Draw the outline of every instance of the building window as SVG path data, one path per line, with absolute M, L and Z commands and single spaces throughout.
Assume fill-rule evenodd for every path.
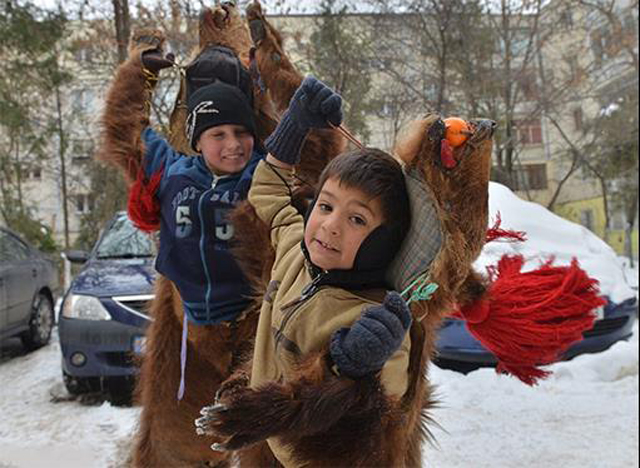
M 70 153 L 71 152 L 72 157 L 72 164 L 80 166 L 86 164 L 90 159 L 90 155 L 93 151 L 92 147 L 92 143 L 90 140 L 76 139 L 72 141 Z
M 604 51 L 603 44 L 602 35 L 600 31 L 596 30 L 591 33 L 591 47 L 594 57 L 596 66 L 599 67 L 602 65 L 604 57 Z
M 547 175 L 546 164 L 525 164 L 515 168 L 514 187 L 515 191 L 534 190 L 543 190 L 548 187 L 547 180 Z
M 625 230 L 626 226 L 626 218 L 625 213 L 621 211 L 616 211 L 611 217 L 610 221 L 612 230 L 616 230 L 618 231 Z
M 580 222 L 583 226 L 592 231 L 593 231 L 594 225 L 594 219 L 593 210 L 591 209 L 585 209 L 580 212 Z
M 569 29 L 573 27 L 573 17 L 572 12 L 570 9 L 566 9 L 561 13 L 560 17 L 560 21 L 561 23 L 564 27 Z
M 81 166 L 85 165 L 90 161 L 90 157 L 88 156 L 73 156 L 72 159 L 72 164 L 76 166 Z
M 524 120 L 514 122 L 517 134 L 518 141 L 523 145 L 531 145 L 542 144 L 542 131 L 540 118 L 536 119 Z
M 82 46 L 76 46 L 74 53 L 74 56 L 77 62 L 92 62 L 94 59 L 94 52 L 93 47 L 88 45 Z
M 569 70 L 570 75 L 569 76 L 570 80 L 574 83 L 579 83 L 585 77 L 585 73 L 583 69 L 580 65 L 578 57 L 576 55 L 572 55 L 566 58 L 568 64 Z
M 535 72 L 530 71 L 522 73 L 519 77 L 518 80 L 519 87 L 525 99 L 530 101 L 535 100 L 538 96 L 538 91 Z
M 35 180 L 41 180 L 42 176 L 42 171 L 41 167 L 36 167 L 38 166 L 31 168 L 31 172 L 30 174 L 32 179 Z
M 583 121 L 583 113 L 582 108 L 574 108 L 573 113 L 574 127 L 576 131 L 582 131 L 584 122 Z
M 624 25 L 625 33 L 629 35 L 633 41 L 637 41 L 638 31 L 638 20 L 637 16 L 630 11 L 625 17 L 623 21 L 624 21 Z
M 93 110 L 95 106 L 96 98 L 96 92 L 92 89 L 87 88 L 85 89 L 79 89 L 73 90 L 71 94 L 72 104 L 73 110 L 77 112 L 89 112 Z
M 76 214 L 86 214 L 90 213 L 93 209 L 94 201 L 92 195 L 84 194 L 77 194 L 75 196 Z

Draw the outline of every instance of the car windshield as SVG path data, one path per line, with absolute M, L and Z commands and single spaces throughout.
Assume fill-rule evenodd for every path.
M 96 257 L 101 259 L 108 258 L 127 258 L 152 257 L 155 252 L 155 248 L 150 236 L 135 228 L 127 216 L 123 215 L 115 220 L 109 227 L 102 237 L 96 251 Z

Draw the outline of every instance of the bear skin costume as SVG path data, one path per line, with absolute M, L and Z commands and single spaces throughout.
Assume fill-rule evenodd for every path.
M 426 184 L 440 222 L 442 241 L 429 269 L 429 279 L 440 286 L 431 300 L 412 303 L 411 347 L 408 389 L 399 401 L 383 395 L 378 375 L 355 380 L 336 376 L 329 367 L 328 349 L 308 356 L 300 364 L 297 376 L 281 384 L 273 382 L 254 390 L 247 388 L 248 376 L 241 370 L 223 384 L 217 401 L 220 405 L 209 425 L 209 429 L 226 438 L 221 447 L 237 451 L 240 466 L 278 466 L 277 462 L 268 458 L 268 448 L 262 441 L 274 435 L 290 447 L 297 466 L 350 467 L 358 466 L 417 467 L 422 465 L 421 447 L 428 437 L 429 410 L 434 404 L 433 393 L 425 374 L 426 366 L 435 351 L 436 333 L 439 323 L 456 303 L 474 302 L 484 293 L 484 283 L 471 271 L 471 264 L 480 251 L 486 237 L 488 208 L 488 185 L 493 127 L 490 121 L 476 121 L 474 135 L 454 153 L 458 166 L 447 171 L 440 163 L 440 142 L 443 136 L 438 130 L 442 122 L 439 116 L 431 115 L 416 124 L 397 149 L 409 171 L 415 170 Z
M 474 302 L 484 294 L 483 280 L 470 268 L 485 243 L 488 219 L 488 185 L 491 162 L 493 123 L 489 121 L 473 121 L 474 133 L 465 144 L 454 150 L 455 167 L 447 170 L 441 162 L 441 142 L 444 137 L 444 127 L 440 116 L 431 115 L 413 124 L 404 139 L 397 144 L 396 153 L 427 189 L 441 233 L 441 240 L 429 263 L 429 279 L 440 286 L 430 301 L 414 302 L 411 307 L 415 319 L 411 328 L 410 384 L 404 396 L 397 402 L 384 396 L 377 376 L 354 380 L 338 377 L 328 368 L 327 350 L 307 357 L 300 364 L 298 377 L 283 384 L 268 384 L 256 391 L 247 388 L 249 364 L 241 367 L 218 391 L 218 401 L 229 408 L 219 413 L 210 428 L 224 438 L 223 448 L 236 451 L 240 467 L 279 466 L 263 440 L 276 435 L 291 447 L 296 461 L 303 466 L 348 467 L 360 466 L 417 467 L 422 465 L 421 447 L 428 437 L 429 410 L 434 404 L 433 393 L 425 373 L 426 365 L 434 354 L 437 329 L 443 317 L 457 305 Z M 275 31 L 266 22 L 258 5 L 254 4 L 248 8 L 248 18 L 255 39 L 258 32 L 256 56 L 261 71 L 280 66 L 280 56 L 271 49 L 279 45 Z M 260 261 L 262 271 L 268 271 L 273 257 L 266 254 L 271 248 L 266 232 L 258 219 L 247 216 L 237 220 L 236 228 L 241 232 L 263 233 L 262 257 L 238 255 L 240 259 L 250 260 L 256 269 Z M 311 158 L 303 152 L 302 165 Z M 255 289 L 264 290 L 264 280 Z M 252 207 L 245 202 L 245 211 L 251 211 Z
M 170 280 L 158 274 L 155 286 L 155 296 L 148 309 L 153 320 L 146 332 L 147 342 L 136 390 L 136 399 L 143 407 L 131 463 L 137 467 L 173 467 L 228 466 L 229 454 L 212 451 L 209 447 L 216 439 L 198 437 L 194 431 L 193 421 L 218 387 L 250 353 L 260 306 L 250 307 L 235 324 L 189 326 L 184 398 L 178 403 L 176 395 L 180 379 L 180 346 L 183 316 L 183 309 L 178 291 Z M 246 21 L 232 4 L 223 4 L 204 11 L 200 18 L 200 50 L 211 44 L 224 46 L 234 51 L 246 67 L 259 76 L 262 87 L 254 86 L 254 116 L 260 140 L 269 135 L 275 126 L 278 116 L 287 106 L 290 98 L 303 79 L 283 53 L 281 37 L 266 23 L 252 26 L 253 38 L 262 45 L 251 64 L 249 51 L 253 45 L 252 36 Z M 103 119 L 103 142 L 98 157 L 121 168 L 130 187 L 134 186 L 141 173 L 141 158 L 145 154 L 140 132 L 149 125 L 149 101 L 158 78 L 142 68 L 141 54 L 150 50 L 162 51 L 165 40 L 159 31 L 143 30 L 135 33 L 131 41 L 128 60 L 119 66 L 107 94 Z M 345 140 L 334 130 L 317 130 L 307 139 L 304 151 L 310 155 L 309 162 L 299 171 L 300 179 L 307 184 L 299 186 L 300 200 L 313 191 L 314 184 L 327 161 L 345 149 Z M 263 245 L 265 232 L 262 226 L 262 232 L 247 228 L 238 235 L 239 258 L 246 276 L 253 285 L 261 284 L 269 276 L 268 259 L 256 262 L 255 257 L 260 253 L 271 254 Z M 171 119 L 169 141 L 173 148 L 186 154 L 192 153 L 185 135 L 186 105 L 186 87 L 183 79 Z M 241 203 L 232 215 L 232 223 L 255 225 L 252 208 Z M 260 56 L 269 53 L 273 59 L 278 53 L 279 62 L 261 60 Z M 260 31 L 271 31 L 268 41 L 260 40 Z M 261 289 L 255 289 L 257 305 L 261 296 Z

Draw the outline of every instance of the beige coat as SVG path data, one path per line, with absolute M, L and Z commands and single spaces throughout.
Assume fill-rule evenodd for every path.
M 249 194 L 249 200 L 260 218 L 271 226 L 271 240 L 276 252 L 270 283 L 261 310 L 255 344 L 251 380 L 252 389 L 270 381 L 286 381 L 293 377 L 297 364 L 310 354 L 326 348 L 333 333 L 343 327 L 350 327 L 360 316 L 366 306 L 380 304 L 372 298 L 381 295 L 379 291 L 352 292 L 329 286 L 322 286 L 312 293 L 305 294 L 305 289 L 312 281 L 307 263 L 300 245 L 303 238 L 304 219 L 290 203 L 290 193 L 284 181 L 291 182 L 292 171 L 277 169 L 263 161 L 257 167 Z M 410 345 L 409 333 L 401 347 L 385 365 L 381 372 L 380 378 L 387 395 L 400 398 L 407 388 Z M 297 466 L 291 461 L 288 451 L 275 437 L 267 441 L 276 456 L 285 467 Z

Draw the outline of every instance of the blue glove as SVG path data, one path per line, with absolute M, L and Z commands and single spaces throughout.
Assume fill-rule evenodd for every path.
M 412 318 L 409 308 L 398 292 L 388 292 L 382 305 L 368 308 L 356 322 L 349 328 L 343 328 L 335 332 L 332 336 L 330 346 L 330 354 L 340 373 L 352 378 L 359 378 L 382 369 L 387 360 L 400 348 L 406 333 L 410 326 Z
M 342 100 L 340 96 L 318 79 L 312 76 L 307 76 L 294 94 L 285 113 L 275 130 L 265 141 L 265 147 L 272 155 L 282 162 L 293 165 L 297 164 L 300 159 L 300 151 L 304 141 L 310 129 L 315 128 L 330 128 L 329 123 L 338 126 L 342 121 Z

